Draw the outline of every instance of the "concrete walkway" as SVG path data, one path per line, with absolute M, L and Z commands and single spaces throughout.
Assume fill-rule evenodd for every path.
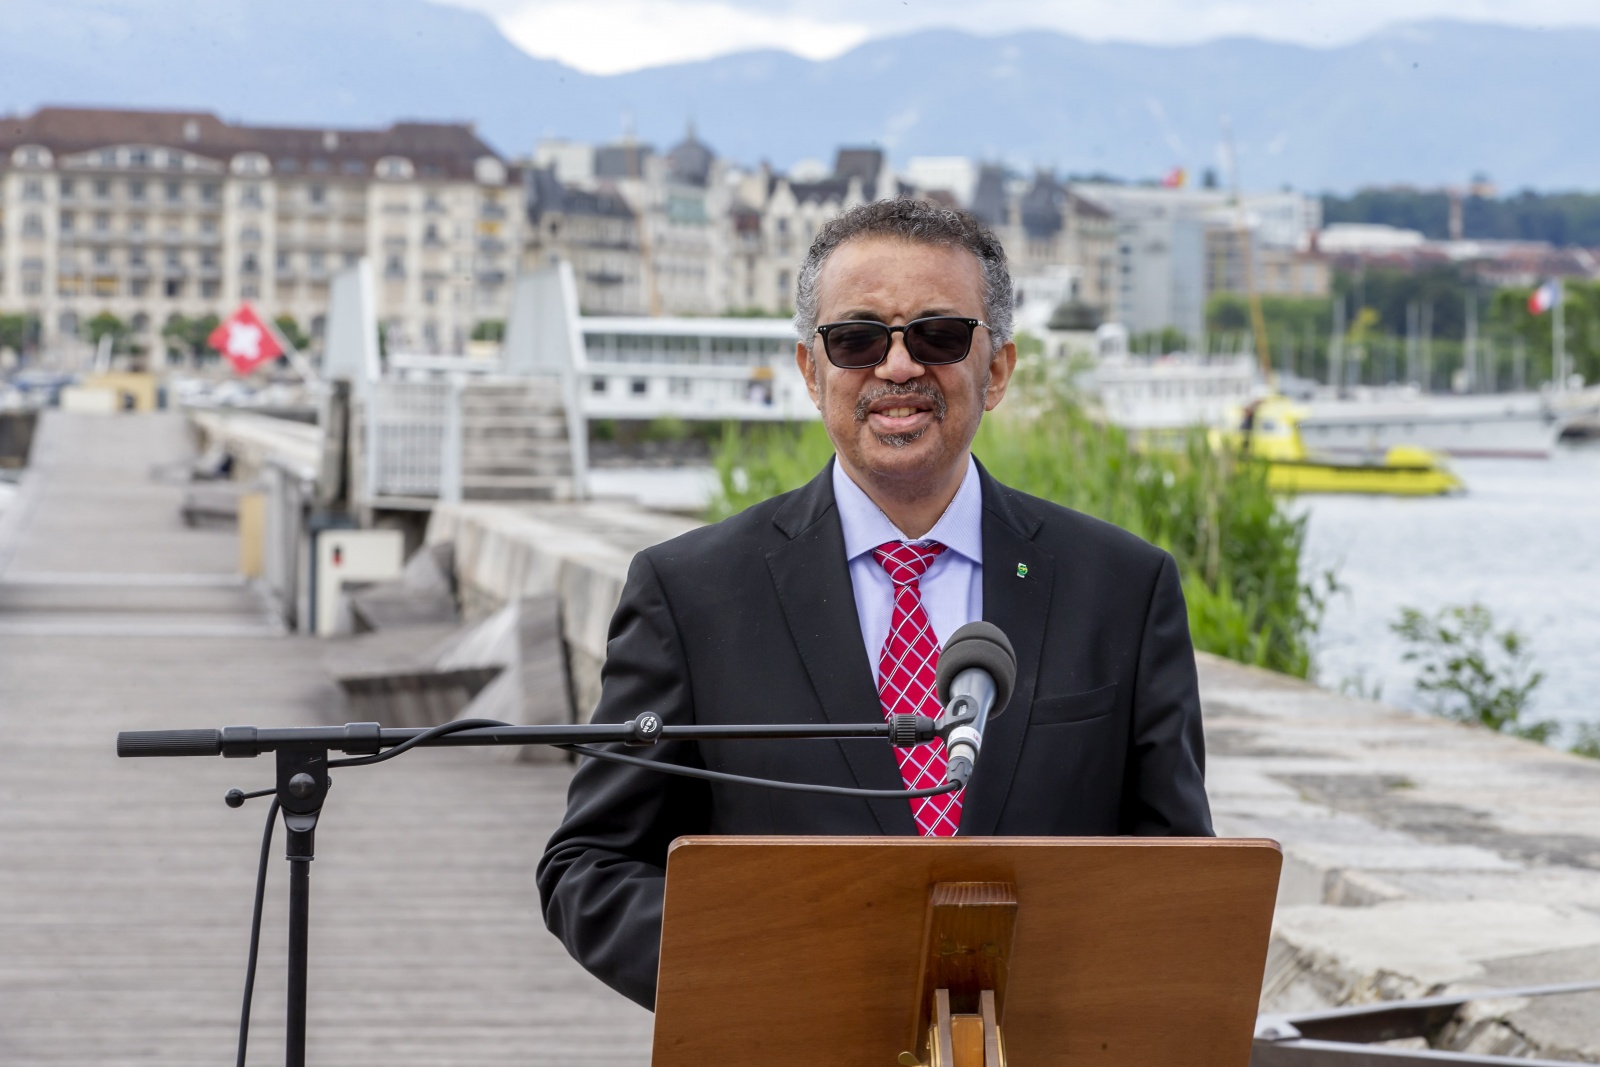
M 322 671 L 323 642 L 280 635 L 252 590 L 234 578 L 234 532 L 188 529 L 179 520 L 180 487 L 151 477 L 154 467 L 184 458 L 188 442 L 178 416 L 52 417 L 46 420 L 20 500 L 0 518 L 0 1062 L 9 1065 L 215 1065 L 232 1061 L 256 854 L 265 810 L 258 800 L 235 812 L 220 801 L 227 788 L 270 785 L 268 761 L 117 760 L 112 743 L 119 729 L 343 721 L 342 699 Z M 498 754 L 426 752 L 375 768 L 340 772 L 320 831 L 313 880 L 311 1061 L 354 1065 L 641 1064 L 647 1061 L 651 1016 L 606 990 L 570 961 L 539 921 L 533 867 L 564 800 L 565 767 L 506 763 Z M 251 1062 L 281 1061 L 284 871 L 279 832 L 269 886 Z

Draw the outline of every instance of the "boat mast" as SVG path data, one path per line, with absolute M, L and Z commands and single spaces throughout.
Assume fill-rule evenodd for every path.
M 1222 118 L 1228 150 L 1235 210 L 1235 235 L 1240 247 L 1256 357 L 1260 372 L 1268 386 L 1276 388 L 1276 377 L 1271 361 L 1264 317 L 1255 271 L 1253 241 L 1248 226 L 1242 198 L 1240 170 L 1230 115 L 1224 114 Z

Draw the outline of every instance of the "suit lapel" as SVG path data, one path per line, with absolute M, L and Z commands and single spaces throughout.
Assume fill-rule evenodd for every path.
M 790 631 L 828 721 L 835 723 L 878 722 L 883 718 L 874 673 L 863 642 L 846 558 L 841 525 L 833 503 L 832 464 L 780 508 L 773 521 L 790 539 L 765 557 Z M 837 742 L 860 789 L 903 789 L 901 774 L 889 745 L 855 741 Z M 915 835 L 916 827 L 908 801 L 884 799 L 867 802 L 884 834 Z
M 1049 614 L 1055 566 L 1054 558 L 1032 541 L 1041 523 L 1011 491 L 994 480 L 979 466 L 983 489 L 983 617 L 1006 633 L 1017 655 L 1017 676 L 1013 694 L 1005 711 L 987 727 L 974 776 L 964 798 L 960 834 L 972 836 L 993 835 L 1007 799 L 1026 731 L 1042 659 L 1043 640 Z

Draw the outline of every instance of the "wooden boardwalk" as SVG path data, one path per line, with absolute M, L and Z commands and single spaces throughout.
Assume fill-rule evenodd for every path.
M 118 729 L 343 721 L 342 701 L 321 667 L 325 643 L 280 634 L 253 591 L 235 579 L 233 531 L 188 529 L 177 517 L 181 490 L 151 470 L 185 455 L 184 428 L 177 416 L 78 417 L 55 414 L 46 420 L 22 496 L 0 519 L 0 1062 L 9 1066 L 231 1064 L 257 847 L 265 811 L 259 800 L 234 811 L 220 802 L 226 788 L 270 785 L 269 761 L 116 760 L 112 743 Z M 541 925 L 533 876 L 536 858 L 563 805 L 565 767 L 507 762 L 503 753 L 423 752 L 382 766 L 338 773 L 319 835 L 313 878 L 310 1061 L 320 1065 L 641 1064 L 647 1062 L 651 1017 L 583 973 Z M 279 830 L 269 885 L 251 1062 L 280 1062 L 285 875 Z

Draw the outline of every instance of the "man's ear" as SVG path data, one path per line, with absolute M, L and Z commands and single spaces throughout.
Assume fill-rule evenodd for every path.
M 1008 384 L 1014 373 L 1017 360 L 1016 345 L 1009 341 L 991 356 L 989 387 L 985 399 L 985 411 L 993 410 L 1004 397 Z
M 796 360 L 797 366 L 806 383 L 809 395 L 818 410 L 822 409 L 817 363 L 809 346 L 797 342 L 796 351 Z

